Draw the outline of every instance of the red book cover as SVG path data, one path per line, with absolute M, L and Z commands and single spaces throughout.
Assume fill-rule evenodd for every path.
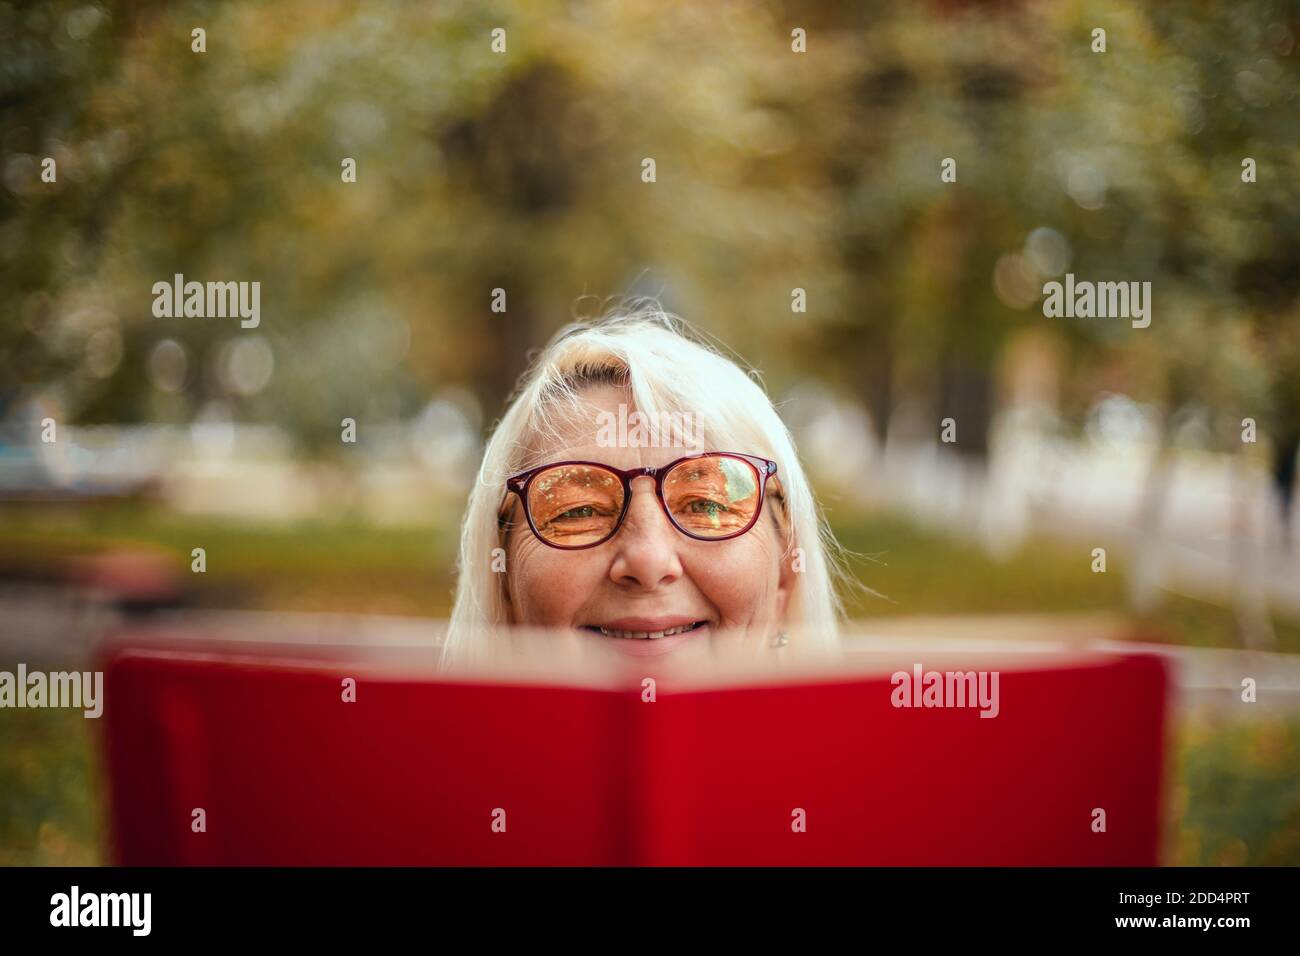
M 730 686 L 700 687 L 660 678 L 607 688 L 357 673 L 353 700 L 344 700 L 345 664 L 140 650 L 116 655 L 107 665 L 105 723 L 115 861 L 130 865 L 1154 865 L 1158 860 L 1166 676 L 1161 660 L 1145 655 L 1095 656 L 1062 662 L 1029 657 L 1001 670 L 996 716 L 976 706 L 925 707 L 894 672 L 800 675 Z

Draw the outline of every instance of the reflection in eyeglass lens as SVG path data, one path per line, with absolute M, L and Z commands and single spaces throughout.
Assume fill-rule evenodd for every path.
M 588 465 L 564 465 L 542 472 L 533 480 L 528 493 L 528 508 L 538 533 L 548 541 L 564 546 L 577 546 L 594 543 L 610 534 L 623 508 L 624 495 L 621 480 L 610 472 Z
M 670 514 L 680 527 L 692 534 L 709 537 L 729 535 L 742 530 L 751 522 L 758 505 L 758 477 L 752 466 L 742 460 L 718 456 L 687 461 L 675 468 L 664 480 L 664 498 Z

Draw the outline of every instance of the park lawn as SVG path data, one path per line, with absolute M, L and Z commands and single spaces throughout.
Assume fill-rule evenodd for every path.
M 39 709 L 7 710 L 0 716 L 0 866 L 33 865 L 96 865 L 104 862 L 105 807 L 100 760 L 100 721 L 86 719 L 79 709 Z M 0 669 L 13 671 L 17 662 L 3 661 Z
M 134 504 L 66 510 L 29 509 L 0 525 L 0 567 L 55 568 L 65 557 L 124 547 L 162 551 L 169 554 L 190 601 L 199 607 L 234 607 L 290 611 L 325 611 L 446 617 L 451 607 L 458 530 L 453 520 L 416 526 L 387 527 L 343 521 L 279 526 L 187 517 Z M 976 545 L 921 528 L 902 517 L 874 513 L 834 516 L 834 533 L 851 553 L 851 571 L 865 588 L 845 595 L 850 617 L 960 615 L 1105 611 L 1124 617 L 1143 638 L 1201 647 L 1240 647 L 1232 610 L 1171 593 L 1156 613 L 1144 618 L 1126 608 L 1124 555 L 1112 555 L 1108 574 L 1092 573 L 1089 551 L 1050 540 L 1035 540 L 1004 560 L 994 560 Z M 1275 616 L 1276 649 L 1300 654 L 1300 622 Z M 207 550 L 207 571 L 202 576 L 189 573 L 190 552 L 196 546 Z
M 0 526 L 0 567 L 21 567 L 30 572 L 55 572 L 69 557 L 126 549 L 160 552 L 169 557 L 188 601 L 202 608 L 231 607 L 284 611 L 327 611 L 444 617 L 450 612 L 457 530 L 448 526 L 427 525 L 390 528 L 353 522 L 323 522 L 282 526 L 190 517 L 133 505 L 29 511 Z M 190 573 L 191 551 L 198 546 L 206 551 L 206 571 L 201 575 Z
M 850 560 L 856 579 L 879 594 L 849 594 L 847 604 L 851 617 L 1036 613 L 1110 612 L 1128 621 L 1128 632 L 1143 639 L 1195 647 L 1241 648 L 1233 609 L 1175 594 L 1167 594 L 1159 610 L 1147 615 L 1137 614 L 1127 607 L 1124 554 L 1110 554 L 1107 573 L 1093 573 L 1089 548 L 1072 547 L 1055 540 L 1034 540 L 1004 560 L 994 560 L 976 545 L 921 528 L 901 517 L 873 514 L 846 518 L 835 523 L 836 538 L 855 556 Z M 1273 622 L 1278 651 L 1300 653 L 1300 621 L 1275 615 Z

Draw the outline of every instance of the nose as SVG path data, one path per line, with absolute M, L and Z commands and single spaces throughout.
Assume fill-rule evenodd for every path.
M 683 538 L 672 526 L 654 494 L 652 478 L 633 479 L 631 499 L 624 523 L 612 540 L 615 551 L 608 575 L 617 584 L 649 590 L 671 583 L 681 577 L 683 572 L 677 549 Z

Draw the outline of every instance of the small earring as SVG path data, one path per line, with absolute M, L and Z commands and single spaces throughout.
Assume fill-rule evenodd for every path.
M 788 645 L 789 639 L 787 632 L 784 630 L 780 630 L 773 645 L 775 647 L 783 647 Z

